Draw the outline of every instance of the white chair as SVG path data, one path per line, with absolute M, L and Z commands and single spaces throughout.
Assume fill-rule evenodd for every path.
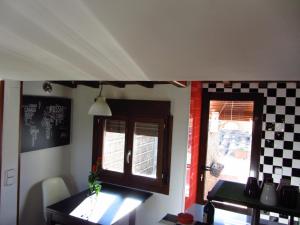
M 47 221 L 46 209 L 47 207 L 48 206 L 58 202 L 66 198 L 70 197 L 70 193 L 64 181 L 61 177 L 52 177 L 54 178 L 49 178 L 44 180 L 42 183 L 43 206 L 43 209 L 45 221 Z

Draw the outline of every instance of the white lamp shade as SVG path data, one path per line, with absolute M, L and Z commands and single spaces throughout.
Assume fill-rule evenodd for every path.
M 111 110 L 110 109 L 104 97 L 99 96 L 90 108 L 88 114 L 90 115 L 107 116 L 112 116 Z

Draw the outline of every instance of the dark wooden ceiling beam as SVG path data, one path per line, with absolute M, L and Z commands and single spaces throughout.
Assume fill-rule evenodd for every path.
M 137 84 L 146 88 L 153 88 L 154 86 L 154 82 L 153 82 L 147 81 L 149 82 L 137 82 Z
M 99 88 L 100 85 L 109 85 L 120 88 L 125 88 L 127 84 L 128 85 L 138 85 L 142 86 L 146 88 L 152 88 L 156 85 L 165 84 L 171 84 L 176 86 L 177 87 L 184 88 L 188 86 L 188 82 L 186 81 L 49 81 L 54 84 L 59 84 L 68 87 L 72 88 L 76 88 L 78 85 L 82 85 L 94 88 Z
M 104 85 L 109 85 L 120 88 L 125 88 L 126 86 L 127 85 L 123 82 L 115 81 L 105 81 L 100 83 Z
M 98 81 L 74 81 L 79 85 L 83 85 L 94 88 L 99 88 L 100 82 Z
M 138 85 L 142 86 L 146 88 L 153 88 L 155 84 L 161 84 L 161 82 L 144 81 L 107 81 L 103 82 L 100 82 L 105 85 L 110 85 L 115 86 L 121 88 L 125 88 L 126 85 Z
M 74 81 L 50 81 L 50 83 L 57 84 L 71 88 L 77 88 L 77 83 Z

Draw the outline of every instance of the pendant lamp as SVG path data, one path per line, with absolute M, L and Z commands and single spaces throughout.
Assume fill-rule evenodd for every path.
M 101 84 L 99 96 L 95 98 L 95 101 L 90 108 L 88 112 L 89 115 L 102 116 L 112 116 L 112 114 L 110 108 L 107 103 L 105 97 L 102 97 L 101 95 L 103 87 L 103 85 Z

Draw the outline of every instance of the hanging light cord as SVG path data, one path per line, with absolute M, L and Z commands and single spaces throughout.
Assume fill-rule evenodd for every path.
M 97 101 L 98 98 L 101 97 L 102 92 L 103 88 L 103 86 L 104 85 L 100 84 L 100 90 L 99 94 L 95 99 L 94 101 Z
M 100 91 L 99 96 L 100 98 L 102 93 L 103 87 L 103 85 L 101 83 L 100 87 Z

